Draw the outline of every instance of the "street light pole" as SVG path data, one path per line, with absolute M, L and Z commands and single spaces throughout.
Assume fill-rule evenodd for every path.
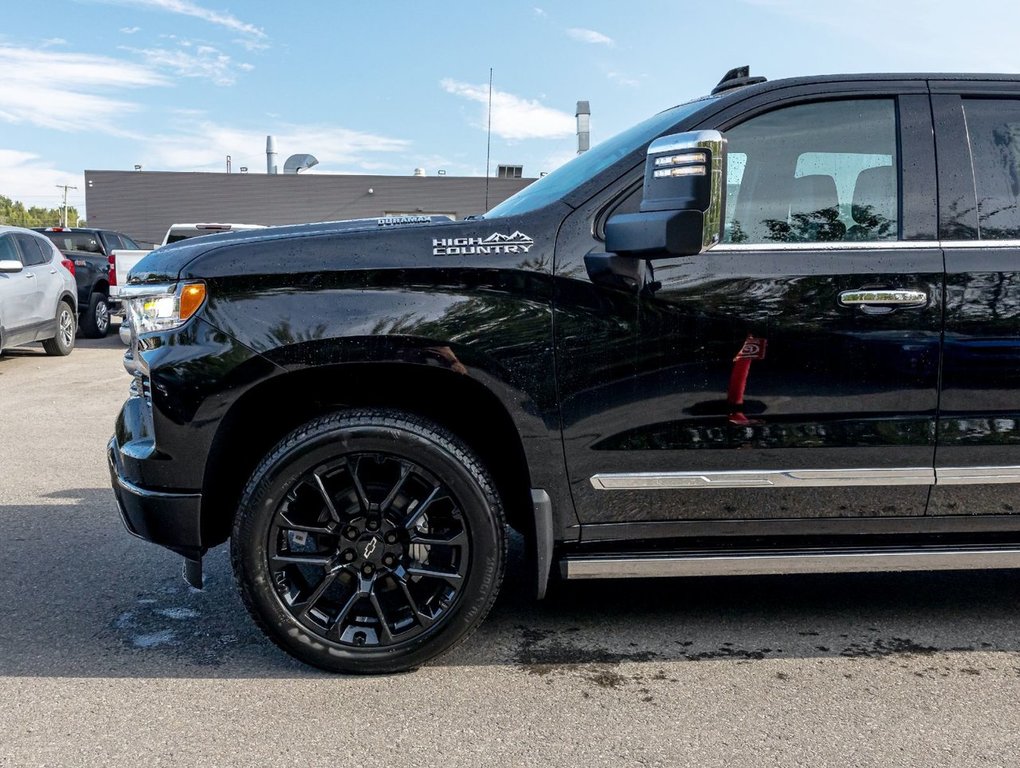
M 61 226 L 67 227 L 67 193 L 69 189 L 75 190 L 79 189 L 75 186 L 66 184 L 62 185 L 57 184 L 57 188 L 63 189 L 63 213 Z

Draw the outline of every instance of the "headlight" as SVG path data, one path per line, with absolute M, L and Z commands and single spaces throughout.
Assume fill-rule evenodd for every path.
M 201 282 L 188 282 L 176 284 L 125 286 L 121 296 L 126 305 L 127 311 L 134 333 L 139 334 L 157 331 L 169 330 L 179 327 L 198 311 L 206 299 L 206 285 Z

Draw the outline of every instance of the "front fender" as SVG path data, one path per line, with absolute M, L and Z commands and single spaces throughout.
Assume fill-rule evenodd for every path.
M 283 370 L 291 373 L 334 368 L 351 371 L 351 364 L 395 364 L 439 368 L 473 379 L 496 397 L 516 426 L 535 486 L 547 489 L 562 513 L 572 507 L 564 478 L 555 381 L 552 336 L 552 284 L 549 275 L 513 270 L 488 269 L 454 274 L 437 270 L 400 269 L 327 273 L 299 279 L 292 275 L 208 279 L 210 299 L 202 314 L 205 320 Z

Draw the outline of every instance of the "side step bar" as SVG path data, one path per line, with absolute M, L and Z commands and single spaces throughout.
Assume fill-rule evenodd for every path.
M 1020 568 L 1020 545 L 937 546 L 913 548 L 866 549 L 862 548 L 793 550 L 705 552 L 701 551 L 623 555 L 569 555 L 561 561 L 562 573 L 565 579 L 642 578 L 697 576 L 805 574 L 913 571 L 1003 569 Z

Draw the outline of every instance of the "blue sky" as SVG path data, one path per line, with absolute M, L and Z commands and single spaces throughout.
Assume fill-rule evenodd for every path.
M 83 169 L 222 171 L 229 153 L 234 171 L 265 172 L 265 136 L 276 135 L 281 167 L 287 155 L 309 152 L 321 161 L 313 172 L 409 174 L 417 167 L 459 175 L 485 174 L 488 68 L 494 69 L 492 163 L 522 163 L 527 177 L 554 169 L 575 154 L 574 111 L 578 98 L 591 101 L 593 144 L 655 112 L 708 91 L 729 67 L 745 64 L 770 79 L 807 74 L 878 71 L 1019 71 L 1020 3 L 988 0 L 961 3 L 872 0 L 832 3 L 821 0 L 724 0 L 714 3 L 673 0 L 488 2 L 439 2 L 276 0 L 6 0 L 0 46 L 0 193 L 33 204 L 56 206 L 62 195 L 56 184 L 75 184 L 68 201 L 84 208 Z

